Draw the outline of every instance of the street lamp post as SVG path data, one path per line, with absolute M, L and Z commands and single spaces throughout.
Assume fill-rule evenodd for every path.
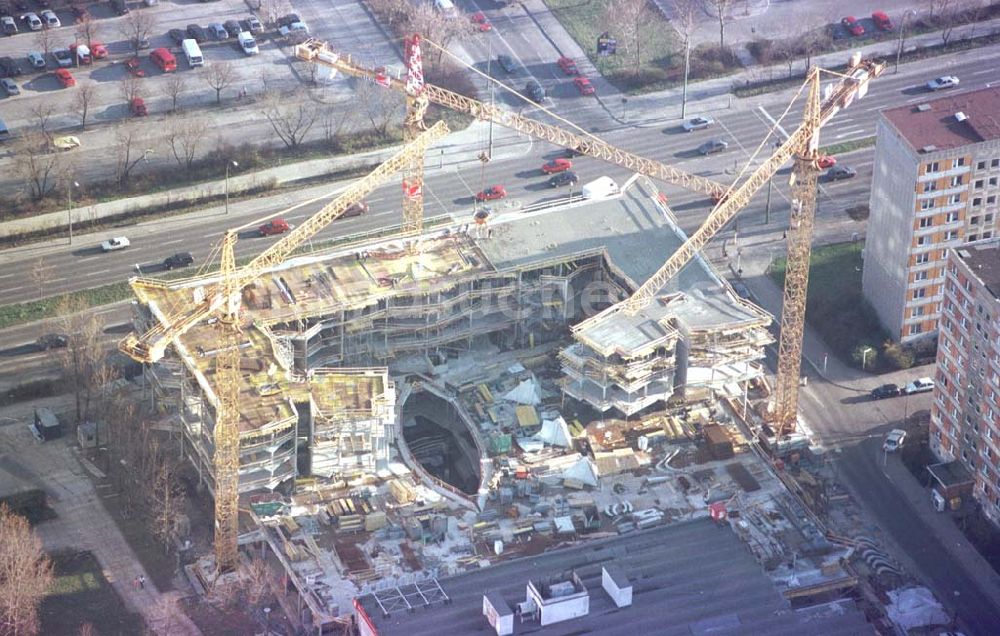
M 915 11 L 909 10 L 904 13 L 901 19 L 900 24 L 898 42 L 896 58 L 894 68 L 894 74 L 898 73 L 898 67 L 900 60 L 903 46 L 904 32 L 907 18 L 915 15 Z
M 229 213 L 229 181 L 230 167 L 238 167 L 238 162 L 234 160 L 226 162 L 225 181 L 225 214 L 228 215 Z
M 67 183 L 68 212 L 69 244 L 72 245 L 73 239 L 73 211 L 72 192 L 74 187 L 79 187 L 79 183 L 75 181 L 71 181 Z
M 685 55 L 684 78 L 682 93 L 682 100 L 681 119 L 684 119 L 686 115 L 686 107 L 688 84 L 690 65 L 689 63 L 690 59 L 690 36 L 688 35 L 685 39 Z
M 866 366 L 867 356 L 872 350 L 872 348 L 870 347 L 865 347 L 862 352 L 863 353 L 862 366 L 862 370 L 865 370 Z
M 266 624 L 265 625 L 265 636 L 269 636 L 270 632 L 269 625 L 271 609 L 268 605 L 262 610 L 264 611 Z

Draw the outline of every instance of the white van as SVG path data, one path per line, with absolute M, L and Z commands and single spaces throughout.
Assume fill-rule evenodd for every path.
M 246 56 L 250 56 L 259 54 L 259 49 L 257 44 L 251 33 L 247 32 L 240 32 L 237 37 L 239 46 Z
M 434 6 L 441 14 L 448 18 L 453 18 L 457 17 L 457 11 L 452 1 L 453 0 L 434 0 Z
M 198 67 L 204 65 L 204 58 L 197 41 L 193 39 L 185 39 L 182 43 L 182 48 L 190 67 Z
M 584 199 L 602 199 L 611 197 L 620 194 L 620 190 L 618 184 L 611 178 L 607 176 L 603 176 L 584 185 L 581 192 Z

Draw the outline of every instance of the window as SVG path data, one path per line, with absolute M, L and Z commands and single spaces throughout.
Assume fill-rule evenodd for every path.
M 972 201 L 972 205 L 973 207 L 977 207 L 982 205 L 982 198 L 980 197 L 974 197 Z
M 998 177 L 993 176 L 995 177 L 990 177 L 988 181 L 988 185 L 992 187 L 992 186 L 996 186 L 998 183 Z
M 912 314 L 911 314 L 913 317 L 922 316 L 924 315 L 924 311 L 925 307 L 921 305 L 914 308 L 913 307 Z
M 987 197 L 987 205 L 991 205 L 995 204 L 997 199 L 996 195 L 992 195 Z
M 965 165 L 965 157 L 959 157 L 961 158 L 954 159 L 952 162 L 952 168 L 955 168 L 960 167 Z
M 982 189 L 984 185 L 984 181 L 981 179 L 979 179 L 975 181 L 974 186 L 975 189 Z
M 925 253 L 916 255 L 915 260 L 915 264 L 925 264 L 929 262 L 929 253 Z
M 929 243 L 928 237 L 926 236 L 919 236 L 916 240 L 916 246 L 921 246 L 925 245 Z
M 982 237 L 984 239 L 988 239 L 992 237 L 992 232 L 990 231 L 984 231 Z
M 959 234 L 958 230 L 949 230 L 945 235 L 944 240 L 948 241 L 949 240 L 954 240 L 959 238 Z
M 919 228 L 924 228 L 931 227 L 933 223 L 933 217 L 924 217 L 919 220 Z
M 948 213 L 946 217 L 946 223 L 954 222 L 959 220 L 959 214 L 956 210 Z
M 967 242 L 974 242 L 974 241 L 978 240 L 978 235 L 976 234 L 971 234 L 967 236 L 966 241 Z
M 991 168 L 993 168 L 1000 167 L 1000 158 L 995 158 L 991 160 Z
M 956 175 L 952 177 L 951 182 L 951 187 L 959 186 L 963 184 L 963 180 L 961 175 Z
M 912 326 L 911 324 L 909 331 L 910 331 L 910 335 L 914 335 L 919 334 L 922 332 L 922 326 L 919 324 L 913 324 Z
M 939 171 L 939 162 L 933 162 L 926 165 L 925 174 Z
M 977 170 L 985 170 L 986 168 L 986 161 L 979 161 L 977 165 Z
M 956 204 L 961 203 L 961 195 L 957 193 L 952 195 L 951 195 L 948 200 L 948 204 Z
M 970 225 L 978 225 L 980 220 L 980 216 L 973 216 L 969 218 Z
M 937 186 L 935 182 L 933 181 L 929 181 L 924 184 L 924 192 L 932 192 L 937 190 Z
M 913 293 L 913 298 L 916 299 L 924 298 L 926 293 L 926 287 L 922 287 L 914 290 Z
M 927 279 L 927 274 L 928 270 L 922 270 L 914 273 L 914 281 L 922 281 Z
M 988 224 L 992 222 L 994 218 L 994 214 L 993 213 L 989 213 L 984 216 L 984 223 Z
M 928 210 L 934 207 L 934 199 L 925 199 L 921 201 L 921 210 L 923 211 Z

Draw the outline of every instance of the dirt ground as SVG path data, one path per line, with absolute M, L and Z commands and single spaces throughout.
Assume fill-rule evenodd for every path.
M 106 579 L 99 564 L 90 552 L 54 554 L 55 583 L 51 592 L 42 603 L 40 610 L 42 625 L 40 633 L 50 635 L 77 634 L 82 624 L 89 622 L 101 636 L 132 636 L 143 633 L 145 625 L 141 617 L 128 611 L 124 603 Z

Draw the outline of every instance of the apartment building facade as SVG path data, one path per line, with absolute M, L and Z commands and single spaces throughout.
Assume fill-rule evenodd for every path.
M 943 461 L 960 460 L 975 478 L 974 495 L 981 503 L 984 511 L 995 523 L 1000 523 L 1000 239 L 993 239 L 971 243 L 948 251 L 940 326 L 935 388 L 931 411 L 930 446 L 935 455 Z
M 946 251 L 969 242 L 996 237 L 1000 222 L 1000 88 L 986 88 L 883 111 L 877 123 L 875 155 L 866 246 L 864 252 L 863 291 L 884 326 L 894 338 L 903 343 L 936 336 L 944 295 Z

